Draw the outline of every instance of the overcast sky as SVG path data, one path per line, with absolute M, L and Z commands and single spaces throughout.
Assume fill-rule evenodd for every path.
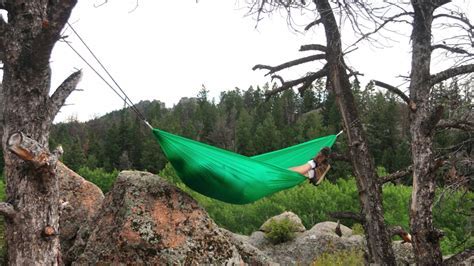
M 217 101 L 220 92 L 238 87 L 245 90 L 252 85 L 262 85 L 270 79 L 264 76 L 265 71 L 251 71 L 252 66 L 256 64 L 276 65 L 308 54 L 298 52 L 299 47 L 304 44 L 325 42 L 322 32 L 315 29 L 303 34 L 290 30 L 286 23 L 285 17 L 277 14 L 260 22 L 256 30 L 254 17 L 244 17 L 247 11 L 243 6 L 243 1 L 228 0 L 224 1 L 201 0 L 197 2 L 192 0 L 159 1 L 141 0 L 134 12 L 136 0 L 111 0 L 103 6 L 96 8 L 93 3 L 101 4 L 101 1 L 81 1 L 74 9 L 70 21 L 134 102 L 142 100 L 159 100 L 165 102 L 167 107 L 171 107 L 183 97 L 195 97 L 203 83 Z M 72 116 L 84 121 L 123 107 L 123 103 L 70 49 L 65 43 L 57 43 L 52 56 L 53 84 L 52 91 L 64 79 L 78 67 L 84 70 L 83 78 L 78 87 L 84 91 L 73 93 L 67 101 L 70 105 L 63 107 L 56 121 L 62 121 Z M 400 28 L 407 36 L 398 36 L 395 42 L 383 49 L 378 49 L 363 42 L 348 58 L 349 64 L 364 74 L 363 81 L 367 81 L 373 78 L 390 82 L 394 85 L 399 85 L 404 81 L 395 79 L 396 75 L 407 74 L 409 67 L 409 28 Z M 284 77 L 297 77 L 312 69 L 311 65 L 284 72 Z M 65 31 L 69 41 L 86 56 L 86 51 L 70 31 Z M 306 21 L 311 21 L 312 17 L 308 16 Z

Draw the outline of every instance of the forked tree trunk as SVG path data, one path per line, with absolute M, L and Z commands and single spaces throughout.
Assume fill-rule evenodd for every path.
M 324 25 L 327 42 L 327 58 L 329 74 L 328 78 L 332 89 L 336 96 L 336 101 L 343 119 L 345 129 L 349 143 L 349 147 L 351 159 L 355 174 L 359 193 L 359 198 L 364 218 L 364 227 L 366 234 L 370 263 L 374 263 L 382 265 L 395 265 L 395 259 L 389 235 L 384 222 L 381 184 L 375 170 L 373 158 L 369 151 L 367 141 L 360 122 L 354 98 L 351 89 L 349 77 L 344 66 L 344 62 L 341 44 L 341 38 L 337 24 L 330 5 L 327 0 L 314 0 L 321 18 L 321 23 Z
M 410 224 L 416 261 L 420 265 L 441 265 L 442 257 L 439 244 L 440 235 L 433 225 L 432 210 L 435 194 L 435 188 L 434 159 L 432 146 L 433 140 L 433 130 L 440 117 L 430 102 L 430 92 L 431 88 L 430 81 L 431 45 L 431 28 L 435 6 L 430 1 L 417 1 L 412 3 L 415 11 L 411 41 L 412 41 L 412 67 L 410 89 L 410 98 L 416 105 L 416 110 L 410 113 L 410 130 L 412 139 L 411 146 L 413 162 L 413 182 L 412 199 L 410 209 Z
M 4 154 L 7 189 L 7 203 L 3 203 L 1 213 L 6 216 L 6 236 L 8 247 L 8 259 L 10 265 L 60 265 L 60 252 L 58 235 L 59 207 L 59 194 L 57 177 L 55 176 L 53 156 L 47 152 L 48 140 L 51 124 L 57 112 L 80 78 L 80 72 L 73 73 L 50 97 L 50 74 L 49 59 L 53 47 L 76 2 L 75 0 L 53 1 L 19 1 L 7 0 L 0 2 L 0 8 L 8 10 L 8 23 L 0 18 L 0 60 L 4 63 L 3 84 L 3 131 L 2 146 Z M 34 141 L 36 151 L 27 146 L 19 148 L 26 139 L 26 135 Z M 22 131 L 25 136 L 14 134 Z M 11 151 L 16 147 L 17 155 Z M 10 138 L 10 148 L 8 142 L 11 135 L 17 137 Z

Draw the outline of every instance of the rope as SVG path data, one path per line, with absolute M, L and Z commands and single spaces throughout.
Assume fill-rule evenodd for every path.
M 125 102 L 125 104 L 129 106 L 144 123 L 151 129 L 153 128 L 146 119 L 142 113 L 138 110 L 133 102 L 113 77 L 107 69 L 89 47 L 79 34 L 72 26 L 68 21 L 67 24 L 78 38 L 81 42 L 87 49 L 94 58 L 120 91 L 123 94 L 121 94 L 101 75 L 82 55 L 67 41 L 65 41 L 68 46 L 92 69 L 94 73 L 96 73 L 99 77 L 101 79 L 107 84 L 109 88 L 113 90 L 118 97 Z

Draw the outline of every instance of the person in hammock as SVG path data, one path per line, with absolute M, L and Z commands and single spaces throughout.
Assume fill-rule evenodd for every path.
M 290 170 L 297 172 L 308 177 L 310 183 L 316 186 L 320 184 L 323 181 L 326 174 L 329 170 L 331 166 L 328 162 L 330 151 L 330 147 L 324 147 L 314 158 L 307 163 L 302 165 L 290 168 Z

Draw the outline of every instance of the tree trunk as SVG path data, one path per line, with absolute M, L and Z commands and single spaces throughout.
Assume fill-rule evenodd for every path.
M 7 189 L 7 204 L 13 207 L 14 213 L 6 218 L 6 234 L 9 265 L 60 265 L 60 254 L 58 234 L 59 216 L 59 193 L 58 182 L 54 170 L 54 162 L 45 161 L 43 165 L 35 164 L 29 157 L 23 158 L 11 152 L 8 146 L 9 137 L 15 133 L 22 132 L 40 144 L 45 157 L 40 159 L 50 160 L 47 150 L 50 128 L 55 115 L 78 80 L 77 76 L 66 80 L 51 97 L 49 96 L 50 84 L 50 73 L 49 60 L 53 46 L 60 37 L 60 32 L 67 20 L 76 1 L 72 0 L 60 1 L 6 1 L 1 2 L 0 7 L 8 11 L 8 24 L 0 17 L 0 54 L 4 54 L 4 58 L 0 58 L 4 62 L 3 85 L 3 95 L 4 99 L 3 112 L 4 116 L 2 146 L 4 154 Z M 29 150 L 25 150 L 25 155 L 31 155 Z
M 329 79 L 331 88 L 335 94 L 338 106 L 343 119 L 345 129 L 349 143 L 351 159 L 355 174 L 359 193 L 359 197 L 365 222 L 364 223 L 369 253 L 369 262 L 378 264 L 389 265 L 395 265 L 395 259 L 389 235 L 384 222 L 381 184 L 375 170 L 373 158 L 369 151 L 367 141 L 360 122 L 354 98 L 351 89 L 352 88 L 345 67 L 341 45 L 341 38 L 334 15 L 327 0 L 315 0 L 318 11 L 321 16 L 321 21 L 324 25 L 327 42 L 327 59 L 329 71 Z
M 411 144 L 413 163 L 413 182 L 412 199 L 410 209 L 410 224 L 416 261 L 420 265 L 441 265 L 442 257 L 439 243 L 440 235 L 434 227 L 432 219 L 432 210 L 435 194 L 434 160 L 432 146 L 433 130 L 439 118 L 430 102 L 430 92 L 431 86 L 429 81 L 430 77 L 431 47 L 431 28 L 433 17 L 434 5 L 428 1 L 413 1 L 414 12 L 415 10 L 412 35 L 412 67 L 410 89 L 410 98 L 416 105 L 416 110 L 410 113 L 410 129 L 412 140 Z

